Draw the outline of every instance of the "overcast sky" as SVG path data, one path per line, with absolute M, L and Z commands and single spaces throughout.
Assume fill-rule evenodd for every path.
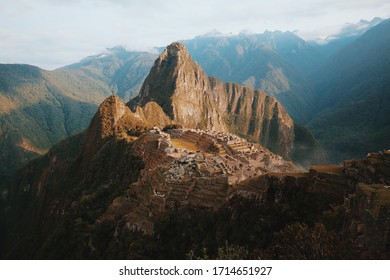
M 150 50 L 155 46 L 164 46 L 179 39 L 189 39 L 216 29 L 224 33 L 237 33 L 246 29 L 256 33 L 262 33 L 266 30 L 297 31 L 298 35 L 305 39 L 324 37 L 338 32 L 345 23 L 355 23 L 362 19 L 370 20 L 375 17 L 390 18 L 390 0 L 244 0 L 44 0 L 0 0 L 0 63 L 24 63 L 36 65 L 45 69 L 52 69 L 76 62 L 89 55 L 97 54 L 110 47 L 122 45 L 131 50 Z

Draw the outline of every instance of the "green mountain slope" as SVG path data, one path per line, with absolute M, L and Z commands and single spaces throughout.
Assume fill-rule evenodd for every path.
M 52 71 L 46 71 L 33 66 L 25 65 L 0 65 L 0 185 L 11 173 L 31 159 L 43 154 L 53 145 L 61 140 L 86 128 L 97 108 L 104 98 L 113 93 L 118 93 L 122 98 L 127 99 L 137 93 L 155 58 L 156 54 L 137 52 L 128 52 L 121 48 L 113 48 L 103 54 L 89 57 L 76 64 Z
M 158 55 L 153 53 L 143 52 L 137 52 L 127 51 L 121 47 L 114 47 L 101 54 L 85 58 L 81 62 L 64 67 L 63 69 L 70 70 L 76 70 L 92 78 L 103 82 L 109 86 L 110 90 L 126 101 L 129 100 L 138 94 L 141 86 L 149 71 Z
M 52 145 L 57 143 L 62 139 L 82 130 L 87 126 L 99 103 L 111 93 L 108 87 L 103 83 L 81 74 L 62 70 L 47 71 L 28 65 L 0 65 L 0 98 L 1 102 L 0 113 L 0 175 L 3 179 L 16 169 L 32 158 L 45 153 Z
M 308 125 L 315 135 L 327 150 L 331 151 L 336 160 L 345 157 L 354 157 L 361 156 L 370 151 L 387 149 L 389 145 L 390 133 L 390 19 L 371 29 L 358 39 L 335 55 L 320 71 L 320 78 L 317 83 L 317 96 L 319 112 Z

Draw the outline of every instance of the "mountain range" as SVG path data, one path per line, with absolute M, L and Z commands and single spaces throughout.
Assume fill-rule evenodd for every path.
M 310 128 L 314 136 L 328 153 L 330 162 L 340 162 L 343 158 L 360 157 L 370 151 L 386 149 L 386 140 L 389 135 L 386 106 L 380 109 L 377 114 L 370 114 L 371 103 L 379 104 L 377 92 L 386 92 L 386 71 L 377 70 L 370 61 L 381 61 L 381 69 L 387 69 L 387 41 L 378 38 L 385 38 L 388 33 L 388 22 L 376 18 L 370 22 L 364 21 L 346 26 L 339 35 L 327 39 L 328 44 L 307 42 L 290 32 L 268 31 L 263 34 L 249 34 L 243 33 L 233 36 L 215 35 L 201 36 L 183 42 L 194 59 L 204 70 L 206 74 L 227 82 L 235 82 L 255 89 L 259 89 L 277 98 L 295 122 L 297 130 L 300 124 Z M 26 65 L 1 65 L 2 69 L 1 81 L 2 87 L 0 98 L 2 102 L 0 141 L 1 145 L 1 175 L 3 179 L 30 159 L 46 152 L 53 144 L 85 128 L 102 100 L 112 93 L 116 93 L 127 102 L 139 92 L 143 81 L 152 67 L 157 54 L 152 53 L 130 52 L 121 47 L 115 47 L 101 54 L 89 57 L 78 63 L 52 71 L 47 71 Z M 362 60 L 351 68 L 351 61 L 345 54 L 350 54 L 352 49 Z M 366 89 L 374 79 L 381 85 L 372 89 L 370 94 Z M 297 139 L 301 135 L 307 139 L 311 132 L 297 131 Z M 34 79 L 23 76 L 35 71 L 37 74 Z M 359 69 L 364 75 L 350 74 Z M 353 93 L 347 93 L 346 87 L 353 88 Z M 35 102 L 32 109 L 25 105 Z M 350 78 L 341 79 L 336 73 Z M 66 116 L 72 109 L 72 118 Z M 347 147 L 351 141 L 358 144 Z M 361 98 L 366 94 L 374 98 Z M 348 121 L 343 123 L 336 121 L 341 119 Z M 301 147 L 311 150 L 302 143 Z M 58 98 L 61 102 L 50 101 Z M 345 69 L 341 73 L 337 69 Z
M 109 49 L 104 53 L 54 71 L 48 71 L 27 65 L 0 65 L 0 140 L 1 146 L 0 257 L 4 259 L 246 259 L 388 259 L 390 236 L 388 187 L 390 183 L 389 118 L 390 20 L 376 19 L 349 27 L 327 45 L 306 42 L 291 32 L 270 32 L 229 36 L 213 34 L 170 44 L 158 54 L 127 51 L 120 47 Z M 339 162 L 351 156 L 363 158 L 343 161 L 341 165 L 310 165 L 328 161 Z
M 313 113 L 314 107 L 314 102 L 310 85 L 306 78 L 304 73 L 310 71 L 311 66 L 317 58 L 314 48 L 292 33 L 275 31 L 261 34 L 242 34 L 237 36 L 221 37 L 200 37 L 184 42 L 195 59 L 205 70 L 208 74 L 219 78 L 224 81 L 231 81 L 242 84 L 255 89 L 260 89 L 277 98 L 297 122 L 302 123 L 308 120 Z

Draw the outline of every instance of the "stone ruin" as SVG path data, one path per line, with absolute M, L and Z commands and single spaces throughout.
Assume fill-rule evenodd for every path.
M 172 144 L 164 151 L 174 159 L 169 170 L 166 174 L 171 180 L 179 180 L 184 178 L 201 177 L 218 177 L 222 176 L 227 177 L 230 184 L 238 182 L 254 176 L 261 175 L 268 172 L 294 172 L 295 167 L 290 163 L 257 144 L 251 143 L 244 139 L 232 134 L 213 131 L 204 131 L 197 129 L 181 130 L 183 129 L 177 129 L 167 132 L 172 139 L 179 139 L 196 146 L 197 150 L 193 151 L 177 148 Z

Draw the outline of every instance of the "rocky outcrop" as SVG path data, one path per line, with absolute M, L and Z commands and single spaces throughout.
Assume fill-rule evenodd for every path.
M 134 127 L 138 126 L 141 127 L 146 127 L 145 122 L 141 119 L 134 116 L 134 115 L 128 108 L 120 98 L 115 95 L 111 95 L 110 97 L 106 98 L 103 102 L 99 107 L 90 124 L 86 132 L 86 138 L 84 150 L 84 154 L 86 158 L 88 158 L 94 155 L 98 149 L 100 149 L 106 138 L 112 137 L 117 133 L 119 125 L 124 117 L 131 119 L 131 126 Z
M 294 123 L 282 106 L 272 97 L 259 90 L 254 90 L 232 83 L 224 83 L 212 77 L 208 77 L 197 63 L 193 60 L 184 46 L 179 43 L 173 43 L 167 47 L 156 61 L 149 75 L 144 82 L 139 95 L 127 104 L 134 110 L 139 106 L 144 106 L 150 102 L 156 102 L 172 122 L 183 125 L 184 127 L 225 132 L 229 131 L 233 133 L 253 139 L 271 150 L 289 159 L 294 148 Z
M 116 95 L 112 95 L 104 100 L 104 101 L 99 107 L 97 112 L 93 118 L 89 127 L 87 131 L 87 143 L 91 142 L 97 144 L 99 143 L 107 137 L 114 135 L 115 129 L 119 121 L 128 110 L 122 100 L 119 99 Z
M 149 102 L 143 107 L 137 107 L 135 112 L 135 116 L 138 117 L 143 120 L 150 126 L 154 126 L 163 127 L 172 123 L 168 116 L 164 113 L 162 109 L 157 103 L 153 102 Z
M 347 230 L 353 237 L 363 251 L 367 251 L 366 258 L 388 258 L 389 254 L 390 234 L 390 221 L 389 217 L 390 209 L 390 150 L 377 153 L 369 153 L 366 158 L 358 160 L 349 160 L 344 162 L 344 171 L 348 180 L 349 190 L 345 199 L 345 204 L 347 208 L 348 217 L 346 225 Z
M 149 102 L 143 107 L 137 107 L 135 112 L 133 113 L 117 95 L 111 95 L 110 97 L 106 98 L 99 108 L 92 120 L 86 132 L 85 152 L 84 153 L 87 158 L 95 153 L 99 149 L 100 149 L 106 138 L 112 137 L 116 136 L 122 138 L 128 135 L 137 135 L 151 128 L 155 125 L 163 127 L 171 123 L 168 117 L 163 112 L 160 106 L 153 102 Z

